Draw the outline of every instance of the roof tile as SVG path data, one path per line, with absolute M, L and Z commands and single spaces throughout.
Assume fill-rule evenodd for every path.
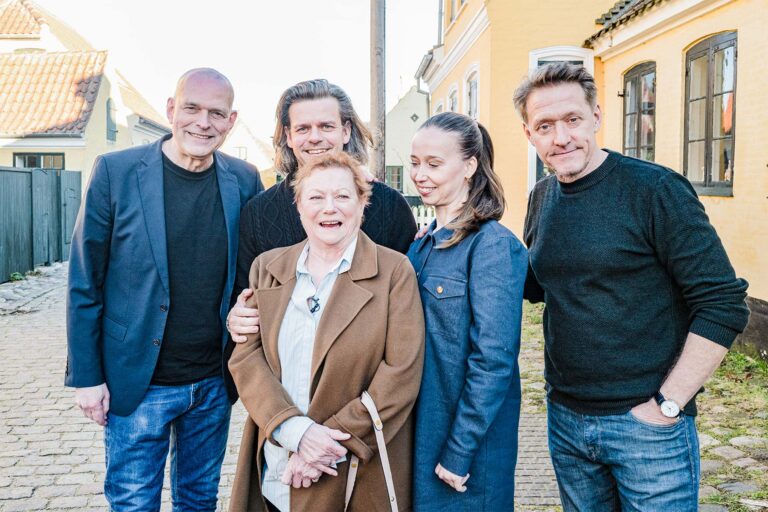
M 15 137 L 42 134 L 69 135 L 82 135 L 92 112 L 102 78 L 107 55 L 106 51 L 83 51 L 81 52 L 0 54 L 0 136 Z
M 25 0 L 6 0 L 0 3 L 0 35 L 5 36 L 18 36 L 22 35 L 31 36 L 39 35 L 41 31 L 41 25 L 47 23 L 45 19 L 37 8 L 32 3 Z

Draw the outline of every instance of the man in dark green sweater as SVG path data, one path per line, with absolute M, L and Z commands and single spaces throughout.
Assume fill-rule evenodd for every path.
M 598 148 L 596 138 L 601 119 L 593 77 L 582 67 L 559 62 L 537 69 L 515 92 L 515 105 L 523 120 L 524 132 L 553 174 L 539 182 L 531 193 L 524 231 L 531 258 L 525 297 L 534 302 L 544 301 L 545 373 L 548 390 L 549 445 L 565 511 L 660 510 L 695 511 L 698 505 L 699 451 L 694 419 L 696 414 L 695 396 L 720 363 L 734 339 L 747 323 L 746 281 L 737 278 L 722 245 L 690 183 L 682 175 L 659 165 Z

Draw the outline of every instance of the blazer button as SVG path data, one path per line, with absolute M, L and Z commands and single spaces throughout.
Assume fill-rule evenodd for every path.
M 436 290 L 438 294 L 442 294 L 444 290 L 442 286 L 438 286 L 436 289 Z
M 166 305 L 165 304 L 161 304 L 163 305 L 160 305 L 160 309 L 162 312 L 166 312 L 168 309 Z
M 161 342 L 161 340 L 159 339 L 155 339 L 154 338 L 153 343 L 155 346 L 159 346 Z

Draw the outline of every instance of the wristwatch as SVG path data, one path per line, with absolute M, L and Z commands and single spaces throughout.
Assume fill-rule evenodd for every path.
M 665 398 L 661 391 L 658 391 L 655 396 L 655 399 L 661 409 L 662 414 L 666 417 L 671 418 L 678 418 L 681 414 L 681 409 L 679 405 L 674 401 L 670 399 Z

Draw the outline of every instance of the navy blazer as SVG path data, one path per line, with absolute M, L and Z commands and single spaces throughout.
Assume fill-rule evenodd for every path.
M 75 226 L 70 253 L 67 316 L 68 355 L 65 384 L 72 387 L 90 387 L 106 382 L 111 395 L 110 410 L 117 415 L 128 415 L 139 405 L 150 383 L 161 347 L 170 301 L 164 203 L 163 167 L 161 146 L 168 136 L 157 142 L 104 155 L 97 158 Z M 227 277 L 220 305 L 220 318 L 225 323 L 235 276 L 240 212 L 243 205 L 264 187 L 254 166 L 216 151 L 215 156 L 216 170 L 228 238 Z M 223 329 L 222 354 L 229 334 Z M 227 361 L 222 357 L 222 371 L 227 372 Z

